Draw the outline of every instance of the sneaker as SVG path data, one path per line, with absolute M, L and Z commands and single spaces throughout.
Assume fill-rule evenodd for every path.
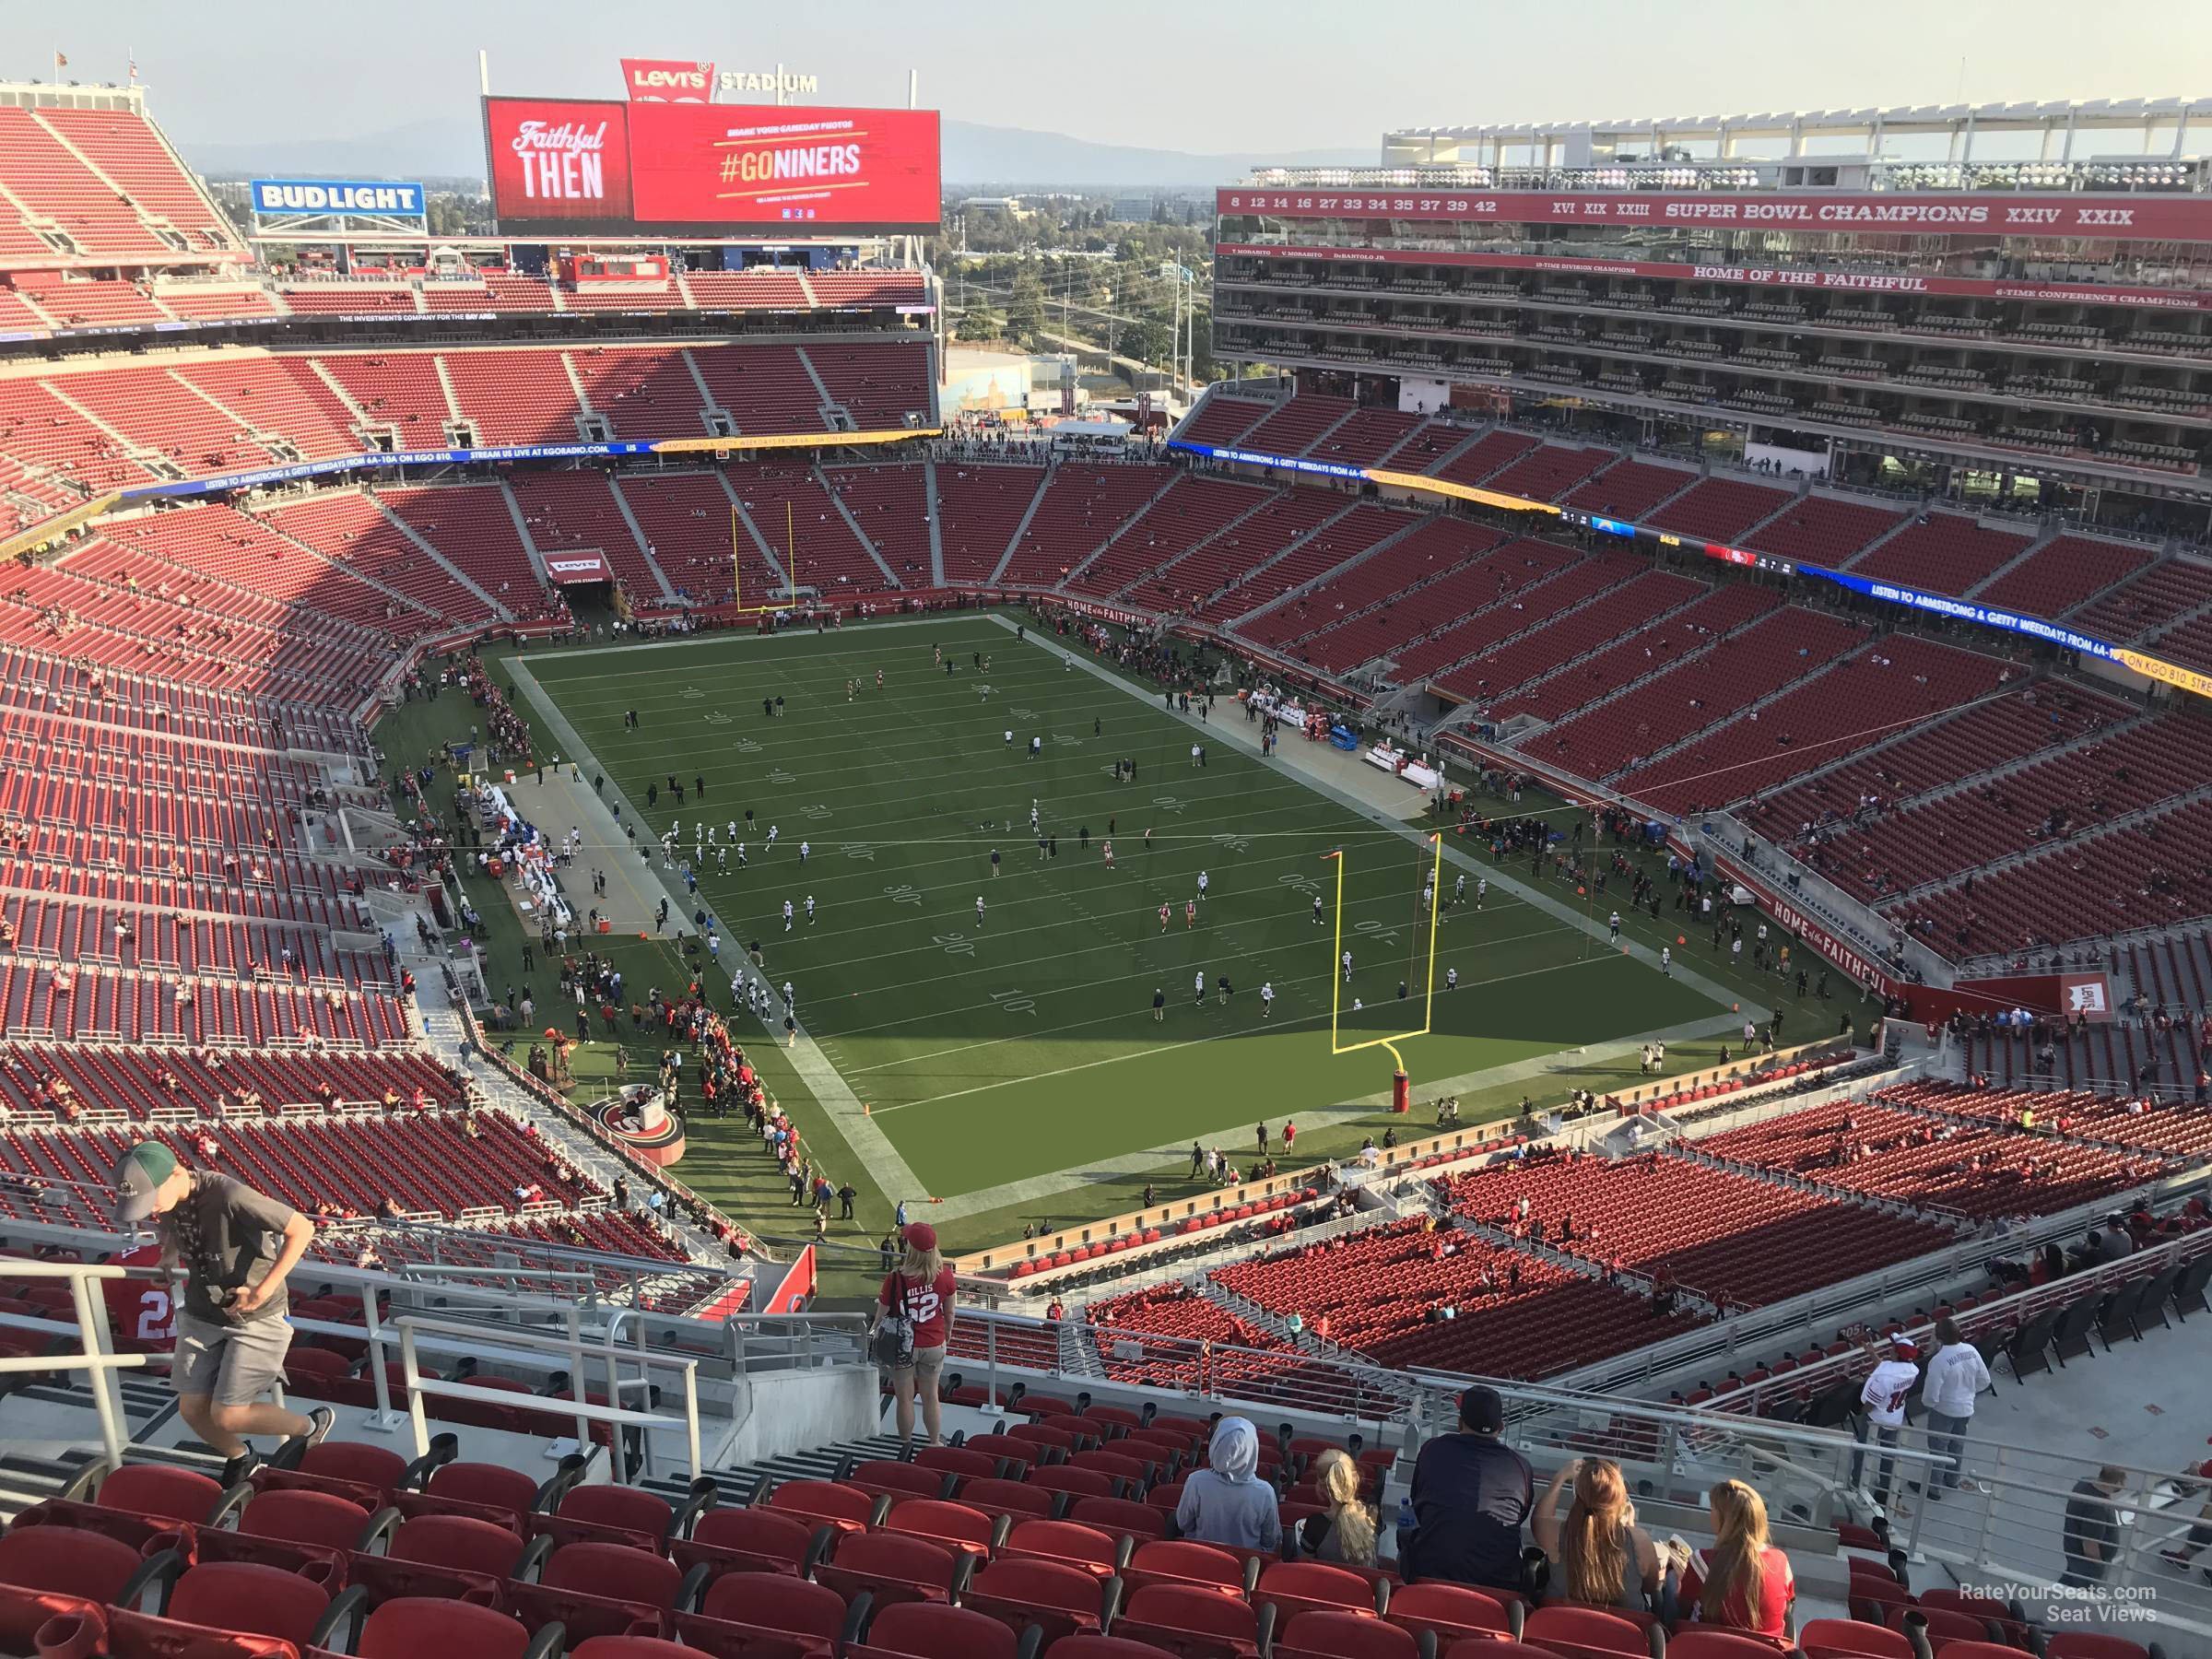
M 282 1469 L 297 1469 L 307 1451 L 325 1441 L 335 1425 L 335 1411 L 327 1406 L 318 1406 L 308 1414 L 309 1429 L 305 1433 L 285 1439 L 272 1457 L 273 1466 Z
M 1981 1483 L 1971 1477 L 1960 1477 L 1954 1484 L 1952 1489 L 1963 1493 L 1975 1494 L 1982 1493 L 1985 1489 Z
M 249 1479 L 253 1472 L 263 1466 L 265 1459 L 249 1444 L 245 1452 L 226 1461 L 220 1478 L 221 1485 L 226 1490 Z
M 2171 1547 L 2159 1551 L 2160 1559 L 2177 1567 L 2186 1569 L 2194 1562 L 2194 1552 L 2178 1547 Z

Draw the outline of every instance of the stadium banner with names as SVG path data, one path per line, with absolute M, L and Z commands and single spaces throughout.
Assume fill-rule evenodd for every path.
M 493 207 L 503 234 L 559 235 L 605 230 L 639 233 L 718 235 L 753 231 L 875 234 L 934 232 L 940 226 L 940 122 L 936 112 L 692 102 L 490 98 L 482 100 Z
M 1312 260 L 1322 263 L 1379 263 L 1532 272 L 1576 276 L 1603 276 L 1710 282 L 1784 288 L 1973 298 L 2034 302 L 2098 303 L 2183 312 L 2212 310 L 2212 292 L 2085 284 L 2057 284 L 1774 266 L 1753 266 L 1411 249 L 1386 249 L 1264 243 L 1220 243 L 1215 250 L 1221 256 Z
M 2074 240 L 2212 241 L 2212 199 L 2188 194 L 2102 195 L 2025 192 L 2004 194 L 1625 192 L 1615 194 L 1413 189 L 1353 191 L 1225 186 L 1217 190 L 1218 215 L 1327 219 L 1377 219 L 1518 224 L 1592 223 L 1705 228 L 2062 237 Z
M 256 179 L 250 182 L 252 209 L 258 218 L 324 215 L 371 216 L 421 220 L 427 217 L 427 195 L 422 183 L 373 181 Z
M 1776 889 L 1758 871 L 1721 852 L 1716 840 L 1701 850 L 1714 876 L 1752 894 L 1759 908 L 1856 980 L 1887 996 L 1901 986 L 1882 962 L 1832 932 L 1824 924 Z M 1697 856 L 1700 850 L 1682 840 L 1675 850 Z
M 135 487 L 119 491 L 110 501 L 190 498 L 355 471 L 515 462 L 798 448 L 871 446 L 938 436 L 941 428 L 875 431 L 769 434 L 751 437 L 663 440 L 369 452 L 197 478 Z
M 1359 480 L 1518 512 L 1539 512 L 1558 516 L 1570 525 L 1610 536 L 1642 539 L 1747 570 L 1786 578 L 1794 575 L 1829 582 L 1860 596 L 2029 638 L 2132 669 L 2148 678 L 2212 700 L 2212 677 L 2110 643 L 2050 620 L 1823 567 L 1799 563 L 1781 556 L 1699 540 L 1672 532 L 1562 509 L 1551 503 L 1478 489 L 1432 477 L 1271 454 L 1171 438 L 1168 447 L 1212 459 Z

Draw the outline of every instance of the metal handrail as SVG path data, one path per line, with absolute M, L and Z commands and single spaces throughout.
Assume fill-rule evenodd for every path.
M 524 1361 L 547 1355 L 566 1356 L 578 1397 L 561 1406 L 561 1415 L 577 1418 L 580 1442 L 589 1444 L 591 1422 L 641 1430 L 682 1428 L 686 1438 L 688 1474 L 695 1477 L 702 1472 L 696 1357 L 641 1350 L 637 1363 L 676 1371 L 683 1382 L 681 1416 L 591 1403 L 584 1398 L 584 1345 L 574 1330 L 553 1339 L 522 1332 L 501 1332 L 497 1346 Z M 394 1322 L 400 1334 L 403 1377 L 418 1458 L 429 1454 L 429 1435 L 424 1400 L 435 1396 L 512 1408 L 518 1397 L 512 1393 L 423 1376 L 419 1364 L 418 1337 L 424 1332 L 482 1342 L 485 1334 L 479 1326 L 409 1313 Z M 618 1455 L 612 1460 L 615 1480 L 626 1478 L 625 1460 Z
M 7 1273 L 17 1277 L 65 1279 L 69 1282 L 79 1348 L 75 1355 L 0 1357 L 0 1374 L 65 1371 L 88 1372 L 100 1431 L 102 1453 L 110 1470 L 120 1466 L 126 1440 L 124 1415 L 113 1374 L 119 1370 L 146 1367 L 148 1357 L 141 1354 L 117 1355 L 109 1346 L 109 1328 L 104 1308 L 96 1309 L 92 1282 L 127 1277 L 127 1270 L 114 1265 L 25 1260 L 10 1262 Z M 0 1327 L 67 1331 L 65 1323 L 0 1313 Z

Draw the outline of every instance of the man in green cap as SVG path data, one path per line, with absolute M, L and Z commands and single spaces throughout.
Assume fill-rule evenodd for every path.
M 221 1172 L 186 1169 L 167 1146 L 148 1140 L 131 1147 L 114 1166 L 115 1219 L 119 1228 L 154 1221 L 165 1268 L 182 1262 L 190 1277 L 178 1316 L 171 1373 L 182 1418 L 204 1441 L 229 1460 L 222 1478 L 227 1487 L 245 1477 L 262 1460 L 244 1436 L 272 1435 L 314 1446 L 329 1434 L 335 1416 L 327 1406 L 304 1418 L 260 1398 L 279 1380 L 294 1332 L 287 1317 L 286 1278 L 314 1237 L 313 1223 L 288 1206 Z

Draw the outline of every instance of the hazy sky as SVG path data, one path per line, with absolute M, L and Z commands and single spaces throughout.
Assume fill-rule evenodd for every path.
M 620 55 L 710 59 L 724 66 L 786 65 L 819 75 L 821 101 L 903 103 L 907 68 L 921 70 L 924 102 L 959 119 L 1191 151 L 1280 150 L 1373 144 L 1392 125 L 1888 105 L 1952 100 L 1961 86 L 1970 100 L 2212 96 L 2212 23 L 2201 0 L 1711 0 L 1690 5 L 1618 0 L 1396 0 L 1382 6 L 1280 0 L 1113 0 L 1112 4 L 921 5 L 877 0 L 802 0 L 784 5 L 607 0 L 382 0 L 367 6 L 301 0 L 89 0 L 41 6 L 13 0 L 0 7 L 0 76 L 48 79 L 57 46 L 78 79 L 123 79 L 126 47 L 135 53 L 156 115 L 182 143 L 244 141 L 277 129 L 303 137 L 359 136 L 427 119 L 471 118 L 479 47 L 489 51 L 495 92 L 618 97 Z

